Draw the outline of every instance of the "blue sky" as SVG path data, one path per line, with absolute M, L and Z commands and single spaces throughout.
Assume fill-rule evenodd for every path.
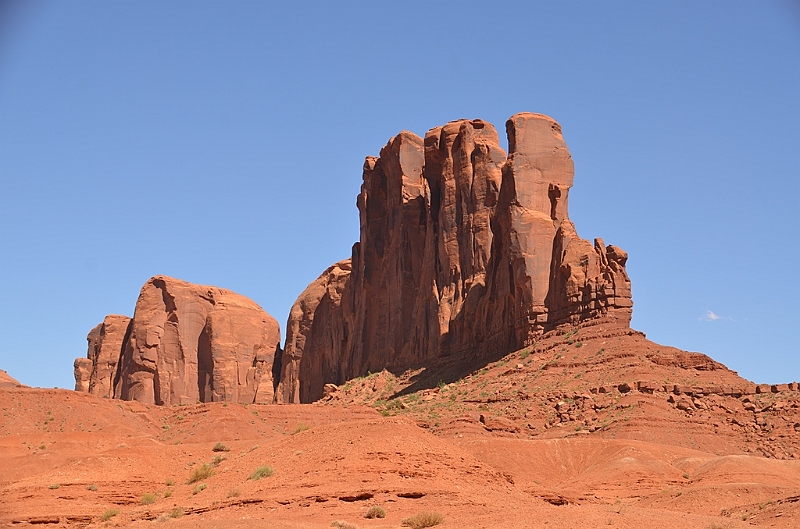
M 756 382 L 800 381 L 798 277 L 800 255 L 800 6 L 796 1 L 430 2 L 14 2 L 0 0 L 0 357 L 0 367 L 28 385 L 72 387 L 72 359 L 86 354 L 86 333 L 108 313 L 131 314 L 141 285 L 156 273 L 230 289 L 255 299 L 284 326 L 292 302 L 331 263 L 346 257 L 358 236 L 357 196 L 364 156 L 376 154 L 390 137 L 404 129 L 418 133 L 456 118 L 483 118 L 503 130 L 506 119 L 518 111 L 544 112 L 560 122 L 575 162 L 576 178 L 570 197 L 570 215 L 583 238 L 599 237 L 628 251 L 635 306 L 633 325 L 657 342 L 707 354 Z

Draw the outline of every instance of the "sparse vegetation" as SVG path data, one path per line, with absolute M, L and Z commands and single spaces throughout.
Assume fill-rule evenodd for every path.
M 214 474 L 214 467 L 209 464 L 204 464 L 193 471 L 187 483 L 188 484 L 192 484 L 198 482 L 207 478 Z
M 103 521 L 107 521 L 120 513 L 117 509 L 108 509 L 101 515 L 100 520 Z
M 220 455 L 216 455 L 211 462 L 212 466 L 216 467 L 217 466 L 226 459 L 224 456 Z
M 240 496 L 241 492 L 239 489 L 233 489 L 228 492 L 227 496 L 230 498 L 236 497 Z
M 249 477 L 249 479 L 254 480 L 258 480 L 262 478 L 272 476 L 274 472 L 271 466 L 265 465 L 255 469 L 253 473 Z
M 359 529 L 358 526 L 352 523 L 340 520 L 336 520 L 336 521 L 331 522 L 331 527 L 334 527 L 340 529 Z
M 87 490 L 93 491 L 97 491 L 98 490 L 98 486 L 95 484 L 91 484 L 87 486 Z
M 184 509 L 180 506 L 176 506 L 170 511 L 169 516 L 171 518 L 178 518 L 184 515 L 185 513 Z
M 155 503 L 156 499 L 156 495 L 153 493 L 146 493 L 141 497 L 140 501 L 140 505 L 147 505 Z
M 368 510 L 365 514 L 365 518 L 370 519 L 381 518 L 385 518 L 386 514 L 385 510 L 381 506 L 375 505 L 368 509 Z
M 207 488 L 207 484 L 203 483 L 198 485 L 192 490 L 192 494 L 195 495 L 204 490 Z
M 48 488 L 52 490 L 54 490 L 60 488 L 61 485 L 57 483 L 53 484 L 51 484 Z
M 291 433 L 291 435 L 294 435 L 298 433 L 309 429 L 310 427 L 309 425 L 301 422 L 302 423 L 298 423 Z
M 165 482 L 166 486 L 173 486 L 175 482 L 174 481 L 173 479 L 167 479 Z
M 212 449 L 213 452 L 227 452 L 231 449 L 224 444 L 218 441 Z
M 168 490 L 164 492 L 163 496 L 164 498 L 168 498 L 171 497 L 172 493 L 172 491 Z
M 443 515 L 437 512 L 429 512 L 425 511 L 411 517 L 407 518 L 402 521 L 402 525 L 414 529 L 422 529 L 435 526 L 443 523 L 444 519 Z

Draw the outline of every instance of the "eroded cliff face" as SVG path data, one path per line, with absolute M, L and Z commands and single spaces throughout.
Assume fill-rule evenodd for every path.
M 96 395 L 155 404 L 173 405 L 199 402 L 228 401 L 247 403 L 271 403 L 274 399 L 273 363 L 276 353 L 280 353 L 280 332 L 278 323 L 252 300 L 224 289 L 193 284 L 164 276 L 156 276 L 143 285 L 132 319 L 121 316 L 109 316 L 88 334 L 89 349 L 87 359 L 77 359 L 75 365 L 76 391 L 88 391 Z
M 629 326 L 632 304 L 625 252 L 598 239 L 593 243 L 579 238 L 568 216 L 567 201 L 574 174 L 573 163 L 557 122 L 542 114 L 520 113 L 506 123 L 510 152 L 506 156 L 493 125 L 480 120 L 458 120 L 430 130 L 423 139 L 407 131 L 391 139 L 377 158 L 368 157 L 364 163 L 363 184 L 357 202 L 360 218 L 360 241 L 353 246 L 351 259 L 332 266 L 304 291 L 291 311 L 276 402 L 310 402 L 321 397 L 324 383 L 336 383 L 385 368 L 398 369 L 446 355 L 459 355 L 467 359 L 502 355 L 530 344 L 539 334 L 561 325 L 602 318 L 616 325 Z

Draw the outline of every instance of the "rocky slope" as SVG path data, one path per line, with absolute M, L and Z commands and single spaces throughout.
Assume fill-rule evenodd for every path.
M 86 391 L 98 396 L 168 405 L 221 401 L 271 403 L 274 399 L 274 358 L 280 351 L 280 332 L 278 323 L 250 299 L 224 289 L 193 284 L 164 276 L 155 276 L 145 283 L 138 298 L 133 318 L 110 315 L 88 334 L 88 356 L 75 361 L 76 391 Z
M 568 192 L 573 182 L 573 163 L 557 122 L 542 114 L 520 113 L 505 123 L 510 147 L 506 156 L 493 125 L 480 120 L 458 120 L 430 130 L 424 139 L 405 131 L 390 140 L 377 158 L 368 156 L 364 165 L 362 188 L 357 200 L 361 230 L 360 241 L 353 246 L 351 259 L 332 266 L 303 292 L 290 313 L 277 402 L 311 402 L 322 397 L 324 383 L 340 383 L 370 371 L 395 370 L 448 355 L 464 360 L 494 359 L 532 343 L 536 337 L 559 326 L 597 318 L 624 327 L 630 323 L 632 305 L 630 283 L 625 270 L 627 253 L 596 238 L 593 244 L 578 237 L 567 211 Z

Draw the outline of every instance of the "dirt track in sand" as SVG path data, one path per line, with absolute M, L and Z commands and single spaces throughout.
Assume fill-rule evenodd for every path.
M 578 336 L 553 335 L 536 346 L 464 374 L 445 364 L 396 376 L 384 372 L 347 383 L 327 403 L 277 406 L 213 403 L 167 408 L 103 399 L 69 391 L 11 387 L 0 389 L 0 451 L 0 525 L 58 527 L 148 526 L 158 520 L 179 527 L 240 527 L 317 528 L 340 519 L 364 528 L 401 527 L 402 519 L 425 510 L 442 513 L 445 527 L 746 527 L 800 527 L 800 462 L 797 458 L 799 391 L 735 395 L 667 392 L 664 388 L 752 386 L 724 367 L 635 336 L 582 329 Z M 187 484 L 193 470 L 210 463 L 215 473 L 197 483 Z M 388 513 L 384 519 L 363 518 L 371 505 L 381 505 Z M 249 478 L 255 469 L 268 464 L 275 474 L 256 480 Z M 101 516 L 112 509 L 119 513 L 103 522 Z M 220 442 L 228 451 L 212 450 Z M 633 389 L 619 391 L 624 382 Z

